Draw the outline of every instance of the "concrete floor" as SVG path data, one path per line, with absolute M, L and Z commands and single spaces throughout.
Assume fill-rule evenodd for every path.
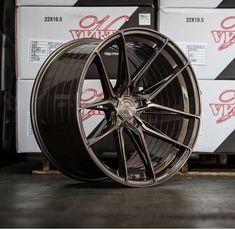
M 24 172 L 24 166 L 20 165 L 15 171 L 10 168 L 0 169 L 0 227 L 189 227 L 235 227 L 235 177 L 209 177 L 207 176 L 199 177 L 176 176 L 158 187 L 137 189 L 131 188 L 124 188 L 111 181 L 100 183 L 90 184 L 77 182 L 61 175 L 49 176 L 39 176 L 30 174 L 30 170 Z

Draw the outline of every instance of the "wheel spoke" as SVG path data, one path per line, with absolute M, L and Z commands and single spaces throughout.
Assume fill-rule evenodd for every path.
M 100 122 L 88 137 L 89 138 L 93 137 L 93 138 L 99 135 L 102 130 L 103 129 L 104 129 L 107 124 L 107 120 L 105 118 L 100 121 Z
M 99 110 L 106 111 L 108 106 L 112 105 L 114 104 L 113 100 L 108 100 L 102 99 L 104 100 L 95 101 L 91 103 L 86 104 L 82 104 L 80 108 L 80 110 L 83 109 L 88 109 Z
M 137 112 L 142 112 L 147 110 L 151 108 L 154 108 L 160 110 L 166 111 L 170 112 L 167 114 L 172 115 L 179 114 L 184 116 L 188 118 L 192 118 L 199 119 L 201 118 L 197 115 L 192 114 L 187 112 L 181 111 L 177 109 L 172 108 L 165 106 L 161 105 L 151 102 L 146 105 L 148 106 L 141 107 L 137 109 Z
M 117 129 L 115 133 L 115 138 L 118 150 L 117 154 L 119 167 L 119 175 L 121 175 L 127 181 L 128 174 L 127 167 L 126 157 L 125 150 L 125 141 L 124 136 L 123 127 L 120 127 L 120 129 Z
M 144 134 L 141 127 L 136 127 L 129 123 L 127 123 L 127 127 L 128 126 L 130 131 L 129 132 L 131 136 L 133 142 L 137 149 L 137 151 L 144 164 L 146 169 L 146 173 L 151 177 L 152 177 L 153 181 L 155 181 L 155 175 L 151 159 L 147 145 L 144 135 Z
M 165 135 L 165 133 L 155 127 L 151 124 L 143 120 L 141 120 L 143 123 L 151 128 L 156 130 L 158 132 L 164 135 Z
M 88 145 L 90 146 L 96 143 L 102 139 L 106 136 L 114 132 L 118 127 L 117 125 L 112 125 L 112 126 L 105 128 L 100 132 L 101 133 L 97 135 L 97 136 L 89 138 L 87 141 L 88 141 Z
M 183 67 L 179 68 L 175 68 L 172 74 L 167 77 L 156 84 L 156 86 L 154 85 L 153 84 L 152 88 L 157 88 L 154 90 L 149 94 L 148 94 L 146 98 L 149 100 L 152 100 L 153 99 L 164 89 L 181 73 L 189 66 L 189 63 L 186 63 Z M 145 89 L 148 90 L 150 89 Z
M 158 50 L 157 48 L 159 47 L 157 47 L 153 50 L 156 51 L 152 55 L 146 62 L 143 66 L 142 65 L 135 74 L 132 80 L 132 86 L 135 88 L 137 84 L 144 74 L 150 67 L 152 64 L 156 59 L 165 47 L 167 45 L 168 41 L 168 39 L 166 39 L 166 40 L 163 44 Z
M 105 66 L 101 57 L 99 53 L 96 52 L 95 62 L 97 66 L 98 71 L 100 76 L 101 83 L 103 90 L 105 99 L 106 98 L 115 98 L 115 94 L 114 93 L 113 88 L 109 79 Z
M 150 135 L 164 141 L 169 143 L 177 147 L 178 148 L 182 148 L 186 149 L 190 151 L 192 150 L 191 148 L 187 146 L 182 143 L 175 140 L 168 136 L 164 133 L 160 132 L 159 130 L 152 126 L 151 127 L 151 128 L 144 123 L 140 118 L 136 117 L 137 120 L 141 125 L 143 129 L 143 131 L 149 135 Z
M 117 82 L 115 87 L 116 91 L 120 93 L 121 94 L 125 93 L 126 91 L 129 87 L 131 83 L 131 79 L 129 67 L 128 58 L 126 47 L 126 43 L 124 35 L 121 33 L 120 32 L 120 36 L 117 40 L 117 44 L 119 48 L 119 54 L 118 69 L 118 73 Z M 129 92 L 128 93 L 129 95 Z
M 140 96 L 140 99 L 142 95 L 144 99 L 146 96 L 144 95 L 148 95 L 150 94 L 155 90 L 159 88 L 164 82 L 163 80 L 159 82 L 148 88 L 142 90 L 138 92 L 138 97 L 137 97 L 138 99 Z
M 177 150 L 173 150 L 171 154 L 170 154 L 165 158 L 164 159 L 164 160 L 159 162 L 155 168 L 154 167 L 155 172 L 159 172 L 161 171 L 165 168 L 174 160 L 177 155 Z

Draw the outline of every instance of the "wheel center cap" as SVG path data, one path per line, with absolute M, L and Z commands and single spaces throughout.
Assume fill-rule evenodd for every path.
M 136 105 L 132 98 L 127 97 L 129 98 L 124 98 L 119 102 L 118 109 L 117 108 L 118 112 L 118 113 L 123 119 L 127 120 L 133 117 L 136 113 Z

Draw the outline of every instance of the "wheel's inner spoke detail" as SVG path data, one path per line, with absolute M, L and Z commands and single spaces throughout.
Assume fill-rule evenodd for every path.
M 136 73 L 135 73 L 131 82 L 132 87 L 136 87 L 137 84 L 141 78 L 148 70 L 159 55 L 165 47 L 167 45 L 168 41 L 168 39 L 166 39 L 166 40 L 160 48 L 157 46 L 155 46 L 154 51 L 154 52 L 146 62 L 140 69 L 137 69 Z
M 124 93 L 128 95 L 129 93 L 129 87 L 131 83 L 131 79 L 129 66 L 129 62 L 127 54 L 127 49 L 124 35 L 121 33 L 120 32 L 120 36 L 117 40 L 117 44 L 119 48 L 119 52 L 118 69 L 118 76 L 116 86 L 115 88 L 118 94 L 122 95 Z
M 149 152 L 144 135 L 142 130 L 141 127 L 136 127 L 128 123 L 127 126 L 130 131 L 129 132 L 130 135 L 132 140 L 138 151 L 137 151 L 145 166 L 146 170 L 146 175 L 147 175 L 153 179 L 155 182 L 155 175 L 150 156 Z
M 148 110 L 152 108 L 159 110 L 167 111 L 168 113 L 166 114 L 177 115 L 182 115 L 187 118 L 194 118 L 199 119 L 201 118 L 197 115 L 192 114 L 187 112 L 182 111 L 172 108 L 158 104 L 152 102 L 148 102 L 146 106 L 141 107 L 137 109 L 137 112 L 142 112 Z
M 79 39 L 64 45 L 50 57 L 43 65 L 38 75 L 33 89 L 31 109 L 33 129 L 39 145 L 44 153 L 59 170 L 71 177 L 81 180 L 93 181 L 102 180 L 108 177 L 124 185 L 135 187 L 146 187 L 156 185 L 168 179 L 180 169 L 190 155 L 198 133 L 200 121 L 200 106 L 199 91 L 194 73 L 187 59 L 173 42 L 165 36 L 155 31 L 147 29 L 128 29 L 122 31 L 118 31 L 104 40 L 92 39 Z
M 154 90 L 148 94 L 148 100 L 152 100 L 154 98 L 164 89 L 178 76 L 187 68 L 189 64 L 188 63 L 186 64 L 182 67 L 174 69 L 173 73 L 164 79 L 159 82 L 157 82 L 156 86 L 159 85 L 159 87 L 158 87 Z M 147 90 L 149 90 L 148 88 Z M 145 95 L 145 92 L 144 93 Z
M 191 151 L 191 148 L 187 146 L 182 143 L 175 140 L 171 138 L 165 134 L 161 133 L 155 128 L 150 128 L 146 125 L 145 124 L 143 121 L 136 117 L 136 119 L 140 122 L 144 132 L 146 132 L 148 134 L 153 136 L 154 137 L 162 139 L 162 140 L 170 143 L 171 144 L 175 145 L 176 147 L 186 149 Z
M 116 141 L 117 147 L 117 153 L 119 169 L 118 170 L 120 176 L 123 177 L 124 177 L 125 181 L 128 182 L 128 178 L 127 163 L 126 156 L 125 145 L 124 130 L 123 126 L 122 128 L 121 126 L 119 130 L 118 128 L 115 134 Z
M 141 125 L 143 122 L 146 126 L 150 126 L 149 127 L 157 132 L 161 133 L 163 135 L 167 135 L 165 133 L 155 127 L 151 124 L 143 120 L 140 120 L 137 116 L 136 118 L 138 122 L 139 121 Z
M 102 110 L 104 111 L 108 109 L 108 105 L 110 108 L 110 106 L 114 106 L 115 102 L 112 100 L 107 100 L 103 99 L 98 101 L 97 101 L 86 104 L 82 104 L 80 107 L 80 109 L 87 109 Z
M 90 146 L 101 140 L 106 136 L 112 133 L 119 128 L 118 127 L 117 125 L 113 125 L 111 126 L 107 126 L 106 128 L 102 129 L 100 133 L 96 136 L 92 137 L 88 139 L 88 145 Z
M 95 54 L 96 54 L 95 62 L 97 66 L 100 77 L 101 76 L 100 78 L 105 98 L 115 98 L 115 95 L 109 78 L 106 71 L 105 66 L 103 62 L 102 58 L 99 53 L 96 52 Z

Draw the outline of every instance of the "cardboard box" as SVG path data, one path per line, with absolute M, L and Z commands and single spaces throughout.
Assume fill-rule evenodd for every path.
M 235 81 L 225 81 L 199 80 L 199 86 L 201 91 L 202 111 L 201 128 L 200 126 L 199 136 L 195 147 L 194 152 L 229 153 L 235 153 L 235 95 Z M 17 85 L 17 150 L 19 153 L 26 152 L 40 152 L 40 151 L 33 134 L 30 117 L 30 99 L 31 91 L 34 80 L 18 80 Z M 84 85 L 82 97 L 83 103 L 93 102 L 103 96 L 100 83 L 96 80 L 87 80 Z M 104 117 L 103 113 L 99 111 L 86 110 L 82 115 L 83 123 L 86 135 L 89 135 L 101 121 Z
M 0 116 L 0 148 L 2 148 L 10 150 L 14 147 L 15 143 L 15 85 L 15 63 L 14 48 L 12 43 L 8 37 L 0 32 L 0 89 L 1 93 Z
M 31 123 L 30 110 L 30 98 L 34 80 L 17 80 L 17 115 L 16 119 L 17 131 L 16 135 L 17 137 L 16 141 L 17 147 L 17 153 L 27 153 L 40 152 L 40 150 L 34 136 Z M 82 100 L 83 104 L 93 102 L 102 98 L 103 97 L 102 88 L 99 80 L 86 80 L 83 87 Z M 104 118 L 104 113 L 100 111 L 88 110 L 84 110 L 82 117 L 85 134 L 88 136 Z M 116 81 L 111 81 L 114 86 Z
M 30 97 L 32 88 L 34 81 L 32 80 L 19 80 L 17 83 L 17 99 L 16 103 L 17 108 L 16 115 L 16 146 L 17 152 L 21 153 L 30 152 L 41 152 L 34 137 L 32 128 L 31 124 L 30 113 Z
M 162 8 L 235 8 L 235 1 L 231 0 L 199 0 L 195 1 L 191 0 L 159 0 L 159 7 Z
M 16 0 L 16 6 L 75 6 L 77 4 L 78 0 Z
M 14 47 L 12 42 L 8 39 L 6 35 L 0 32 L 0 90 L 6 91 L 12 95 L 15 95 L 15 52 Z
M 13 0 L 1 0 L 0 3 L 0 31 L 5 34 L 6 34 L 7 38 L 11 40 L 11 42 L 14 42 L 15 38 L 15 1 Z
M 89 37 L 93 37 L 103 39 L 121 29 L 139 26 L 155 29 L 155 11 L 153 0 L 148 0 L 144 1 L 134 0 L 126 1 L 122 0 L 118 1 L 102 1 L 66 0 L 52 0 L 48 1 L 26 0 L 16 0 L 17 10 L 17 34 L 16 38 L 17 46 L 17 124 L 17 150 L 19 153 L 26 152 L 41 152 L 33 135 L 30 119 L 29 105 L 32 86 L 37 73 L 43 62 L 51 52 L 64 43 L 70 40 Z M 89 134 L 99 122 L 103 118 L 100 112 L 93 113 L 85 112 L 83 115 L 84 121 L 87 128 L 87 134 Z M 100 94 L 99 87 L 95 82 L 91 80 L 91 85 L 86 85 L 88 90 L 84 89 L 84 100 L 89 99 L 90 93 L 93 99 L 97 99 Z
M 151 0 L 129 0 L 128 2 L 125 0 L 116 0 L 112 1 L 108 0 L 101 0 L 103 1 L 97 0 L 88 1 L 86 0 L 16 0 L 16 6 L 59 6 L 57 7 L 66 6 L 113 6 L 150 6 L 155 4 L 155 1 Z
M 196 75 L 199 80 L 235 80 L 235 13 L 235 9 L 215 9 L 218 3 L 223 1 L 214 1 L 214 6 L 211 1 L 192 1 L 188 0 L 187 2 L 182 0 L 174 1 L 160 1 L 159 20 L 159 31 L 169 37 L 179 45 L 191 62 L 195 71 Z M 234 3 L 230 6 L 235 6 L 235 1 L 229 1 Z
M 155 10 L 152 1 L 147 1 L 148 5 L 130 5 L 132 2 L 137 4 L 138 1 L 131 1 L 123 5 L 118 1 L 112 1 L 107 7 L 101 6 L 78 6 L 78 1 L 57 1 L 60 6 L 54 5 L 55 1 L 45 1 L 43 2 L 51 7 L 41 4 L 39 7 L 39 1 L 18 1 L 17 14 L 17 79 L 35 79 L 37 73 L 41 65 L 51 52 L 67 41 L 74 39 L 92 37 L 103 39 L 121 29 L 139 26 L 151 28 L 155 28 L 155 17 L 154 19 Z M 68 4 L 76 4 L 76 8 L 71 5 Z M 98 1 L 94 1 L 94 5 L 98 3 Z M 35 6 L 29 6 L 30 3 Z
M 235 153 L 235 81 L 223 81 L 203 80 L 199 80 L 199 85 L 201 92 L 202 110 L 202 114 L 201 125 L 198 139 L 196 145 L 194 149 L 195 152 L 206 152 L 229 153 Z
M 1 133 L 0 135 L 1 137 L 1 142 L 2 148 L 7 149 L 9 150 L 14 149 L 15 143 L 15 97 L 13 96 L 8 92 L 4 91 L 4 93 L 2 90 L 1 99 L 1 106 L 0 111 L 2 114 L 0 115 L 1 117 L 1 125 L 0 123 L 1 129 L 0 128 Z

